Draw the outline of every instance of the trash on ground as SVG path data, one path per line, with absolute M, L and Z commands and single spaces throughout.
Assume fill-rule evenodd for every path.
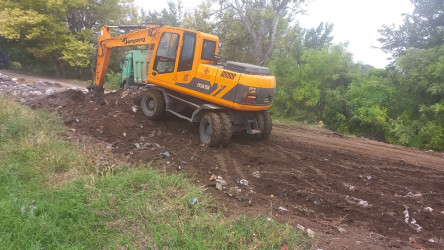
M 51 89 L 47 89 L 45 92 L 46 95 L 51 95 L 55 93 L 55 91 L 54 90 L 50 88 Z
M 191 204 L 194 205 L 197 203 L 198 199 L 196 198 L 191 198 L 190 201 Z
M 297 224 L 297 228 L 300 230 L 305 232 L 305 227 L 301 226 L 303 225 Z
M 280 206 L 278 209 L 282 211 L 287 211 L 289 210 L 284 207 Z
M 162 156 L 166 158 L 170 157 L 170 153 L 168 152 L 164 152 L 163 151 Z
M 241 179 L 239 182 L 241 185 L 248 186 L 248 181 L 244 179 Z
M 369 204 L 368 201 L 363 200 L 358 198 L 352 197 L 351 197 L 347 195 L 345 198 L 346 200 L 347 201 L 351 203 L 355 204 L 362 207 L 368 207 L 373 206 Z
M 350 191 L 355 191 L 356 187 L 352 185 L 347 183 L 343 183 L 344 187 Z
M 256 171 L 252 173 L 252 176 L 256 178 L 260 178 L 261 176 L 261 175 L 260 171 Z
M 341 233 L 347 233 L 347 229 L 346 231 L 345 229 L 341 227 L 337 227 L 337 230 Z
M 405 223 L 408 223 L 409 221 L 409 215 L 408 208 L 409 207 L 405 206 L 405 211 L 403 212 L 405 219 L 404 218 Z
M 146 148 L 153 146 L 149 143 L 136 143 L 133 145 L 137 148 L 135 149 L 141 150 L 148 149 Z
M 431 212 L 429 213 L 433 212 L 433 209 L 430 207 L 426 207 L 422 210 L 425 212 Z
M 135 113 L 137 112 L 138 108 L 139 107 L 135 105 L 131 107 L 132 111 Z
M 227 183 L 224 179 L 217 177 L 216 182 L 216 188 L 221 191 L 223 190 L 223 189 L 227 184 Z
M 422 194 L 418 193 L 414 194 L 411 192 L 410 192 L 406 195 L 405 196 L 405 197 L 414 198 L 421 198 L 422 196 Z
M 211 176 L 209 178 L 210 181 L 216 180 L 217 176 L 215 174 L 211 174 Z
M 312 230 L 308 228 L 306 232 L 307 232 L 307 234 L 310 238 L 314 238 L 314 232 Z
M 417 224 L 415 219 L 412 218 L 411 222 L 410 223 L 411 226 L 418 232 L 419 232 L 423 229 L 422 228 L 419 224 Z

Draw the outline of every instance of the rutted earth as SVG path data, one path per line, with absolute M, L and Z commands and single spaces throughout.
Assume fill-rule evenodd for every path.
M 274 124 L 273 132 L 267 141 L 256 141 L 241 135 L 235 135 L 229 148 L 208 148 L 200 144 L 197 125 L 171 116 L 161 121 L 149 121 L 132 101 L 133 92 L 123 92 L 107 93 L 101 101 L 82 92 L 54 84 L 25 79 L 21 81 L 5 76 L 5 71 L 0 77 L 0 94 L 14 95 L 17 100 L 33 108 L 41 108 L 60 114 L 66 126 L 79 135 L 91 137 L 101 142 L 104 151 L 111 150 L 116 156 L 132 163 L 148 163 L 171 172 L 184 172 L 196 182 L 207 188 L 207 192 L 231 215 L 246 214 L 262 216 L 293 225 L 298 230 L 306 231 L 309 227 L 319 239 L 314 248 L 333 249 L 367 249 L 396 248 L 411 249 L 444 248 L 444 152 L 422 151 L 344 135 L 338 133 L 296 125 Z M 31 91 L 39 91 L 38 96 Z

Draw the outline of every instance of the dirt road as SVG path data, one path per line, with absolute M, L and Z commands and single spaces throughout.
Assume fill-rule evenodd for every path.
M 109 149 L 133 163 L 151 163 L 154 167 L 163 168 L 171 172 L 183 172 L 200 184 L 207 188 L 207 192 L 231 215 L 246 214 L 266 217 L 290 224 L 297 228 L 311 228 L 319 238 L 316 247 L 327 249 L 378 249 L 391 247 L 409 249 L 433 248 L 444 249 L 444 153 L 411 149 L 344 135 L 320 129 L 314 129 L 302 126 L 275 124 L 270 138 L 265 141 L 255 141 L 245 136 L 235 135 L 230 147 L 223 149 L 208 148 L 200 144 L 196 125 L 171 116 L 164 120 L 155 122 L 148 120 L 132 101 L 130 92 L 108 93 L 102 103 L 80 92 L 71 90 L 46 96 L 28 98 L 26 104 L 34 108 L 40 108 L 59 113 L 67 126 L 77 133 L 96 138 L 104 143 L 103 150 Z M 209 179 L 212 174 L 221 177 L 226 183 L 221 191 L 216 188 L 216 181 Z M 171 157 L 162 157 L 163 152 L 168 152 Z

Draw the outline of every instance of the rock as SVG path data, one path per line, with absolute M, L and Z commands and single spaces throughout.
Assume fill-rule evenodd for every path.
M 314 238 L 314 233 L 311 229 L 307 229 L 307 231 L 306 231 L 308 236 L 311 238 Z
M 340 227 L 337 227 L 337 230 L 341 233 L 347 233 L 347 232 L 344 228 Z
M 301 226 L 303 225 L 297 224 L 297 228 L 300 230 L 305 232 L 305 227 Z

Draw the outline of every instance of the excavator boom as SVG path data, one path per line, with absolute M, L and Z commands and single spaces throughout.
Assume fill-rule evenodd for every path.
M 120 25 L 118 26 L 104 26 L 101 28 L 98 43 L 95 74 L 95 91 L 103 92 L 103 86 L 105 79 L 111 54 L 113 48 L 122 47 L 126 47 L 136 45 L 144 45 L 153 44 L 157 30 L 162 26 L 156 25 Z M 115 37 L 111 37 L 111 28 L 126 29 L 142 29 L 137 31 Z

